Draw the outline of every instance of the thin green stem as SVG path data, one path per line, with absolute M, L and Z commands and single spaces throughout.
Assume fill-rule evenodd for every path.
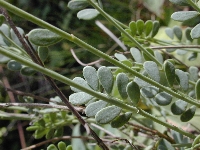
M 117 23 L 116 24 L 115 19 L 114 21 L 112 17 L 111 17 L 97 5 L 91 0 L 87 0 L 94 8 L 98 10 L 101 14 L 102 15 L 110 22 L 122 33 L 128 37 L 126 38 L 130 38 L 128 39 L 136 45 L 136 47 L 137 47 L 147 55 L 160 66 L 162 66 L 162 64 L 150 53 L 139 43 L 127 32 Z
M 64 31 L 42 20 L 20 9 L 10 4 L 3 0 L 0 0 L 0 5 L 3 7 L 19 16 L 32 22 L 55 33 L 68 40 L 80 46 L 103 59 L 115 65 L 145 81 L 157 87 L 161 90 L 166 92 L 179 99 L 181 99 L 189 103 L 198 106 L 196 107 L 200 107 L 200 103 L 194 99 L 185 95 L 179 94 L 173 91 L 169 88 L 162 85 L 147 77 L 146 77 L 134 70 L 120 62 L 114 59 L 108 55 L 95 48 L 88 44 L 71 34 L 67 33 Z M 143 48 L 140 44 L 138 42 L 139 46 Z
M 82 91 L 87 93 L 97 98 L 105 101 L 112 104 L 117 106 L 123 109 L 125 109 L 134 113 L 136 113 L 136 112 L 143 116 L 152 120 L 166 127 L 174 130 L 181 133 L 186 136 L 190 137 L 190 138 L 194 139 L 195 137 L 194 135 L 184 131 L 179 128 L 162 121 L 154 116 L 149 114 L 146 112 L 140 109 L 138 109 L 135 107 L 128 105 L 124 103 L 118 99 L 117 98 L 113 98 L 104 94 L 100 93 L 84 87 L 65 77 L 53 71 L 43 67 L 35 63 L 22 58 L 21 57 L 21 56 L 14 55 L 14 54 L 5 49 L 0 47 L 0 53 L 6 56 L 34 69 L 37 71 L 61 82 L 69 85 L 79 89 Z

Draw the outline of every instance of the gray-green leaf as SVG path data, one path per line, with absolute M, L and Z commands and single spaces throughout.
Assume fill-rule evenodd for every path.
M 173 31 L 176 37 L 180 40 L 182 39 L 182 31 L 180 27 L 178 26 L 174 26 L 173 29 Z
M 155 101 L 156 99 L 157 104 L 162 106 L 169 105 L 170 104 L 172 100 L 172 96 L 165 92 L 162 92 L 158 93 L 155 97 Z
M 88 8 L 89 9 L 84 9 L 78 12 L 77 15 L 77 16 L 79 19 L 88 20 L 95 18 L 99 13 L 96 9 Z
M 180 115 L 186 110 L 187 106 L 187 102 L 184 101 L 179 99 L 180 100 L 175 101 L 171 106 L 171 112 L 175 115 Z
M 77 92 L 79 93 L 74 93 L 69 96 L 69 102 L 70 102 L 74 105 L 80 105 L 88 103 L 88 102 L 94 97 L 84 92 Z
M 73 80 L 74 82 L 85 87 L 89 89 L 92 89 L 90 87 L 84 79 L 80 77 L 75 77 Z M 78 89 L 71 86 L 70 85 L 71 90 L 75 92 L 80 92 L 82 91 Z
M 182 21 L 186 21 L 195 17 L 199 15 L 199 12 L 195 11 L 179 11 L 181 12 L 176 12 L 171 15 L 171 18 L 177 21 L 184 22 Z
M 175 68 L 173 64 L 169 61 L 165 61 L 163 66 L 164 68 L 165 75 L 168 83 L 170 86 L 173 86 L 175 79 Z
M 192 119 L 195 114 L 196 110 L 196 106 L 192 105 L 194 106 L 192 106 L 187 110 L 180 116 L 180 120 L 183 122 L 187 122 Z
M 140 89 L 140 92 L 142 96 L 148 98 L 152 98 L 158 93 L 159 89 L 153 86 L 147 86 L 149 87 L 144 87 Z
M 38 46 L 49 46 L 54 44 L 62 40 L 62 37 L 46 29 L 35 29 L 31 30 L 28 34 L 28 38 L 30 42 Z
M 167 28 L 166 27 L 165 32 L 169 38 L 170 37 L 172 40 L 174 37 L 174 33 L 172 29 L 171 28 Z
M 140 100 L 140 90 L 138 84 L 135 82 L 130 82 L 127 86 L 126 90 L 128 94 L 128 95 L 132 102 L 134 106 L 138 106 L 137 105 Z
M 108 94 L 110 94 L 112 91 L 114 81 L 113 76 L 113 75 L 110 69 L 104 66 L 103 66 L 99 68 L 97 72 L 98 77 L 101 84 L 107 93 Z
M 128 76 L 124 73 L 119 73 L 116 78 L 117 86 L 120 96 L 121 94 L 122 99 L 126 99 L 128 96 L 126 90 L 127 85 L 129 81 L 129 80 Z
M 143 65 L 145 70 L 150 77 L 157 82 L 161 81 L 160 80 L 160 76 L 158 67 L 156 63 L 152 61 L 146 61 Z
M 86 1 L 88 0 L 71 0 L 68 4 L 68 8 L 72 9 L 73 10 L 79 10 L 84 8 L 88 6 L 90 4 Z
M 200 100 L 200 79 L 196 82 L 195 89 L 196 99 L 199 100 Z
M 85 110 L 85 114 L 89 117 L 91 117 L 95 116 L 97 112 L 104 108 L 107 104 L 107 102 L 100 100 L 89 104 L 86 108 Z
M 118 128 L 122 126 L 128 122 L 132 115 L 132 113 L 130 112 L 126 112 L 126 113 L 116 117 L 111 123 L 111 126 L 114 128 Z
M 200 37 L 200 24 L 198 24 L 192 29 L 190 35 L 191 33 L 191 38 L 194 39 L 196 39 Z
M 182 71 L 182 70 L 177 69 L 176 68 L 175 73 L 178 77 L 180 82 L 180 85 L 183 90 L 187 90 L 189 87 L 189 78 L 186 72 Z
M 90 66 L 87 66 L 83 68 L 83 75 L 85 79 L 86 80 L 88 85 L 93 89 L 96 91 L 98 91 L 99 87 L 99 82 L 96 70 L 95 68 Z
M 95 117 L 96 122 L 100 124 L 105 124 L 110 122 L 114 119 L 120 114 L 121 110 L 121 108 L 116 106 L 109 106 L 105 108 L 104 108 L 97 113 Z
M 141 52 L 136 48 L 132 47 L 130 50 L 131 54 L 136 62 L 141 63 L 143 62 L 143 58 Z

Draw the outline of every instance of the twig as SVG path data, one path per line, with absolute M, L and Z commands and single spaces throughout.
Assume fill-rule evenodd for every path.
M 176 142 L 170 137 L 164 134 L 163 134 L 160 132 L 156 130 L 155 130 L 142 126 L 128 122 L 127 124 L 133 126 L 138 129 L 140 130 L 144 130 L 149 132 L 153 134 L 151 135 L 158 135 L 158 136 L 167 140 L 173 144 Z
M 99 59 L 93 62 L 85 64 L 86 63 L 81 62 L 77 56 L 76 55 L 73 49 L 70 49 L 71 53 L 76 61 L 81 65 L 84 66 L 90 66 L 100 62 L 104 60 L 103 59 Z
M 69 102 L 68 100 L 62 92 L 57 86 L 53 80 L 53 79 L 45 75 L 44 76 L 45 78 L 50 84 L 54 90 L 61 99 L 67 106 L 71 111 L 77 118 L 81 124 L 85 127 L 86 130 L 89 130 L 90 135 L 94 138 L 99 146 L 104 150 L 108 150 L 108 148 L 98 136 L 89 126 L 84 120 L 81 116 L 76 110 Z M 34 49 L 31 49 L 30 45 L 30 43 L 28 47 L 27 43 L 24 40 L 24 39 L 19 32 L 11 19 L 7 12 L 4 8 L 0 7 L 0 12 L 5 16 L 6 20 L 10 26 L 13 30 L 16 35 L 23 46 L 28 54 L 29 54 L 34 62 L 44 67 L 43 63 L 42 62 Z M 29 42 L 28 39 L 27 42 Z
M 107 28 L 99 21 L 97 21 L 99 20 L 95 21 L 96 25 L 100 28 L 114 40 L 124 51 L 127 51 L 127 48 L 115 35 Z

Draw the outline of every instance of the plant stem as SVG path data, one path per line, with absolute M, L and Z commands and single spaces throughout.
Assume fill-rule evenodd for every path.
M 174 130 L 181 133 L 186 136 L 190 137 L 190 138 L 194 139 L 195 137 L 194 135 L 186 132 L 180 129 L 179 128 L 162 121 L 154 116 L 149 114 L 144 111 L 140 109 L 139 108 L 139 112 L 137 108 L 136 108 L 132 106 L 125 104 L 121 101 L 115 98 L 109 97 L 106 95 L 92 90 L 84 87 L 65 77 L 53 71 L 43 67 L 33 62 L 22 59 L 21 57 L 13 54 L 5 49 L 1 47 L 0 48 L 0 53 L 15 60 L 40 72 L 48 76 L 61 82 L 69 85 L 81 90 L 82 91 L 87 93 L 97 98 L 105 101 L 112 104 L 117 106 L 123 109 L 125 109 L 134 113 L 136 113 L 136 112 L 143 116 L 152 120 L 164 126 Z
M 162 64 L 151 54 L 139 43 L 127 32 L 117 23 L 116 24 L 115 20 L 111 17 L 97 5 L 91 0 L 87 0 L 88 2 L 89 3 L 97 10 L 110 22 L 122 33 L 128 37 L 126 38 L 130 38 L 128 39 L 136 45 L 136 47 L 137 47 L 142 51 L 148 56 L 155 62 L 160 66 L 162 66 Z

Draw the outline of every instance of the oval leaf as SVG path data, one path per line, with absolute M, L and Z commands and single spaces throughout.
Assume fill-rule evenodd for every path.
M 70 8 L 72 10 L 79 10 L 84 8 L 88 6 L 89 5 L 87 1 L 88 0 L 71 0 L 68 4 L 68 8 Z
M 66 150 L 66 144 L 65 143 L 61 141 L 61 142 L 58 143 L 58 146 L 59 150 Z
M 199 69 L 198 68 L 194 66 L 190 66 L 189 69 L 190 76 L 190 80 L 195 81 L 199 80 L 198 79 L 198 75 Z
M 176 37 L 180 40 L 182 39 L 182 31 L 180 27 L 178 26 L 174 26 L 173 29 L 173 31 Z
M 97 72 L 98 77 L 101 84 L 107 93 L 108 94 L 110 94 L 112 92 L 113 84 L 114 81 L 112 73 L 110 69 L 104 66 L 103 66 L 99 68 Z
M 189 40 L 191 43 L 193 40 L 190 33 L 191 33 L 192 28 L 188 27 L 185 29 L 185 35 L 188 41 Z
M 131 54 L 136 62 L 141 63 L 143 62 L 143 58 L 141 53 L 138 49 L 133 47 L 133 48 L 130 49 Z
M 138 35 L 142 35 L 144 28 L 144 21 L 142 20 L 137 20 L 136 24 L 138 33 L 140 34 Z
M 101 124 L 105 124 L 110 122 L 120 114 L 121 110 L 121 108 L 116 106 L 109 106 L 105 108 L 104 108 L 98 112 L 95 116 L 95 119 L 97 123 Z
M 180 116 L 180 120 L 183 122 L 187 122 L 192 119 L 194 115 L 196 110 L 196 106 L 192 105 L 194 106 L 192 106 Z
M 19 71 L 22 67 L 21 63 L 18 62 L 14 60 L 12 60 L 8 62 L 7 65 L 8 69 L 14 71 Z
M 171 105 L 171 112 L 175 115 L 180 115 L 186 110 L 187 106 L 187 102 L 184 101 L 179 99 L 180 100 L 178 100 Z
M 131 21 L 129 24 L 129 27 L 131 31 L 132 36 L 135 36 L 137 32 L 137 28 L 136 23 L 135 21 Z
M 160 23 L 158 21 L 154 21 L 153 23 L 153 27 L 151 37 L 154 37 L 158 32 L 160 27 Z
M 70 102 L 74 105 L 80 105 L 88 103 L 88 102 L 94 97 L 84 92 L 77 92 L 79 93 L 74 93 L 69 96 L 69 102 Z
M 184 6 L 188 6 L 189 5 L 187 1 L 188 0 L 168 0 L 171 2 L 177 5 Z
M 195 86 L 195 90 L 196 98 L 198 100 L 200 100 L 200 79 L 196 82 Z
M 181 22 L 186 21 L 195 17 L 199 15 L 199 12 L 195 11 L 179 11 L 181 12 L 176 12 L 171 15 L 171 18 L 176 21 L 180 21 Z
M 144 87 L 140 89 L 140 92 L 142 96 L 148 98 L 152 98 L 158 93 L 159 89 L 153 86 L 148 86 L 150 87 Z
M 181 70 L 177 69 L 176 68 L 175 73 L 178 77 L 180 82 L 180 85 L 183 90 L 187 90 L 189 87 L 189 78 L 187 74 L 185 74 L 187 73 Z
M 191 38 L 194 39 L 200 38 L 200 24 L 198 24 L 192 29 L 190 35 L 191 33 Z
M 85 79 L 86 80 L 88 85 L 93 89 L 96 91 L 98 91 L 99 87 L 99 82 L 96 70 L 95 68 L 90 66 L 87 66 L 83 68 L 83 75 Z
M 145 22 L 145 33 L 147 37 L 151 32 L 153 28 L 153 21 L 151 20 L 149 20 Z
M 90 87 L 84 79 L 80 77 L 75 77 L 73 80 L 74 82 L 85 87 L 89 89 L 92 89 Z M 82 91 L 78 89 L 71 86 L 70 85 L 71 90 L 75 92 L 80 92 Z
M 159 51 L 155 50 L 154 53 L 155 58 L 162 64 L 163 64 L 163 57 L 161 53 Z
M 190 53 L 190 55 L 186 58 L 190 61 L 192 61 L 196 60 L 196 59 L 198 55 L 198 53 L 197 52 L 194 52 Z
M 129 81 L 129 80 L 128 76 L 124 73 L 119 73 L 116 78 L 117 86 L 120 96 L 121 94 L 122 99 L 126 99 L 128 96 L 126 91 L 126 87 Z
M 175 79 L 175 68 L 173 64 L 169 61 L 165 61 L 163 66 L 164 68 L 165 75 L 168 83 L 170 86 L 173 86 Z
M 140 90 L 138 84 L 135 82 L 130 82 L 127 86 L 126 90 L 128 94 L 128 95 L 132 102 L 134 106 L 137 106 L 138 102 L 139 104 L 140 96 Z
M 157 82 L 161 81 L 160 80 L 160 76 L 158 67 L 156 63 L 152 61 L 146 61 L 143 65 L 145 70 L 150 77 Z
M 172 40 L 174 37 L 174 33 L 172 29 L 171 28 L 167 28 L 166 27 L 165 32 L 169 38 L 170 37 Z
M 29 76 L 33 75 L 33 74 L 37 72 L 33 69 L 29 67 L 25 66 L 21 68 L 20 72 L 22 75 Z
M 14 32 L 12 28 L 10 31 L 11 37 L 14 42 L 21 47 L 22 47 L 22 45 L 18 38 Z M 24 32 L 24 30 L 18 27 L 17 28 L 17 29 L 21 36 L 23 36 Z
M 172 96 L 165 92 L 162 92 L 158 93 L 155 97 L 155 99 L 158 105 L 165 106 L 170 104 L 172 100 Z
M 42 61 L 43 62 L 47 59 L 49 52 L 49 51 L 48 47 L 40 47 L 39 45 L 37 52 L 38 50 L 38 54 L 40 58 Z
M 122 61 L 127 60 L 126 56 L 123 56 L 125 55 L 118 53 L 116 53 L 114 54 L 115 58 L 116 58 L 120 61 Z
M 130 112 L 126 112 L 126 113 L 116 117 L 111 123 L 111 125 L 113 128 L 117 128 L 121 127 L 128 122 L 132 115 L 132 113 Z
M 35 29 L 31 30 L 28 34 L 28 38 L 30 42 L 38 46 L 49 46 L 54 44 L 62 40 L 62 37 L 46 29 Z
M 77 15 L 77 16 L 79 19 L 88 20 L 95 18 L 99 13 L 96 9 L 90 9 L 92 8 L 88 9 L 84 9 L 78 12 Z
M 95 116 L 97 112 L 98 112 L 102 109 L 107 105 L 107 102 L 100 100 L 89 104 L 86 108 L 85 110 L 85 114 L 89 117 L 91 117 Z

